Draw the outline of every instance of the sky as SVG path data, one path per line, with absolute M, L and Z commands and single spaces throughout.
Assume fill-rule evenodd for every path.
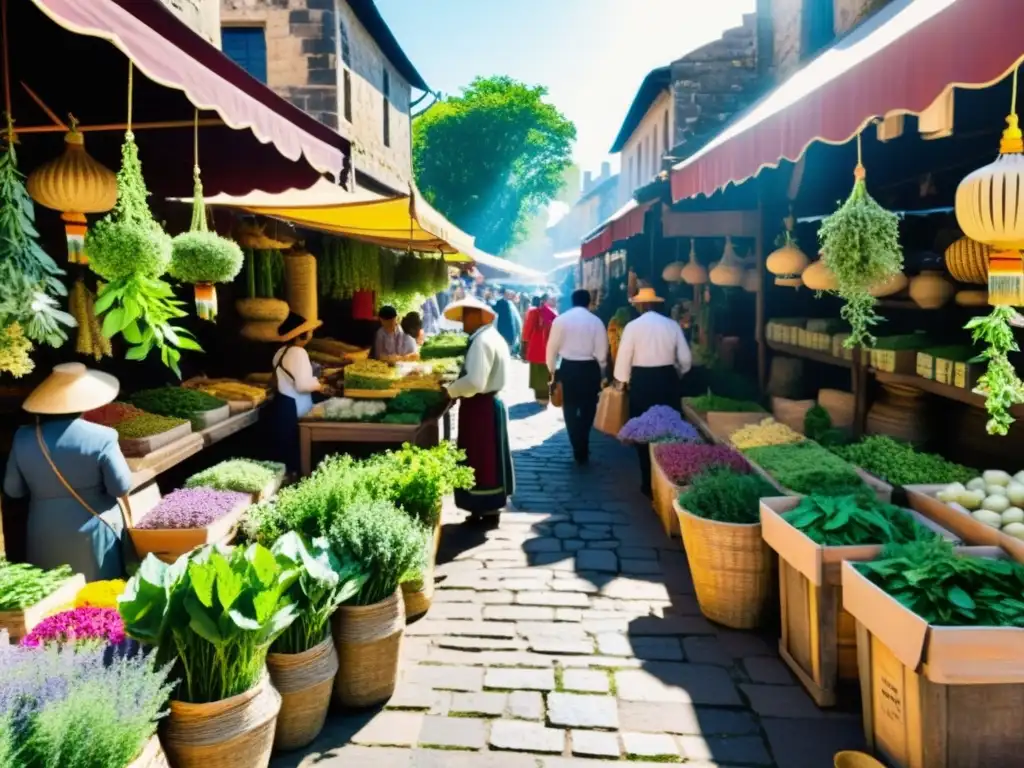
M 549 100 L 576 124 L 578 134 L 574 159 L 581 169 L 599 173 L 601 162 L 609 159 L 617 170 L 617 159 L 607 154 L 644 76 L 652 69 L 669 64 L 699 46 L 718 38 L 725 29 L 741 24 L 741 13 L 754 11 L 754 0 L 375 0 L 378 7 L 399 42 L 432 91 L 453 95 L 476 76 L 504 75 L 549 88 Z

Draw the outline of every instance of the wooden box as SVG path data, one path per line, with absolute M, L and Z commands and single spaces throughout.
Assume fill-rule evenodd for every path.
M 893 350 L 879 349 L 871 349 L 870 354 L 870 365 L 880 371 L 898 374 L 914 374 L 917 366 L 917 351 L 912 349 Z
M 169 764 L 161 744 L 157 735 L 153 735 L 144 747 L 142 751 L 136 759 L 126 767 L 128 768 L 168 768 Z
M 1006 534 L 975 519 L 968 510 L 956 503 L 946 503 L 936 498 L 936 494 L 947 486 L 943 485 L 906 485 L 904 489 L 911 507 L 927 518 L 955 534 L 967 545 L 998 547 L 1004 550 L 1017 560 L 1024 563 L 1024 542 Z
M 953 383 L 956 387 L 973 390 L 984 370 L 984 366 L 968 362 L 956 362 L 954 365 L 954 378 Z
M 940 383 L 953 385 L 955 380 L 955 370 L 956 362 L 952 360 L 944 358 L 935 358 L 935 380 Z
M 867 580 L 848 562 L 842 565 L 843 607 L 856 619 L 858 662 L 865 734 L 869 747 L 894 768 L 1015 768 L 1024 762 L 1024 731 L 1020 727 L 1020 715 L 1024 708 L 1024 628 L 933 627 Z M 964 552 L 978 556 L 1006 556 L 998 550 L 965 548 Z
M 11 642 L 19 641 L 33 630 L 43 619 L 73 602 L 77 594 L 86 584 L 84 574 L 75 574 L 48 596 L 31 606 L 19 610 L 9 611 L 0 611 L 0 631 L 4 630 L 8 631 Z
M 197 412 L 191 418 L 193 429 L 198 432 L 213 426 L 227 419 L 231 416 L 231 408 L 229 404 L 225 403 L 225 405 L 212 410 Z
M 928 379 L 933 379 L 935 376 L 935 370 L 936 360 L 931 354 L 923 352 L 918 352 L 916 358 L 916 372 L 918 376 Z
M 706 422 L 711 435 L 717 440 L 725 444 L 729 444 L 729 437 L 736 431 L 747 425 L 758 424 L 770 415 L 763 412 L 725 412 L 709 411 L 706 415 Z
M 803 328 L 795 328 L 796 336 L 796 346 L 806 348 L 810 347 L 808 332 Z
M 142 457 L 152 453 L 170 444 L 188 436 L 192 431 L 192 423 L 186 422 L 167 431 L 142 438 L 119 438 L 119 445 L 123 455 L 127 457 Z
M 667 535 L 671 538 L 679 538 L 681 534 L 677 515 L 674 508 L 673 503 L 686 488 L 674 485 L 661 468 L 655 456 L 655 450 L 656 444 L 649 444 L 651 467 L 651 477 L 652 505 Z
M 192 550 L 210 543 L 227 543 L 233 538 L 248 502 L 244 502 L 206 527 L 185 529 L 147 529 L 129 528 L 133 543 L 140 558 L 152 553 L 165 563 L 173 563 L 182 555 Z
M 820 707 L 835 706 L 838 681 L 857 679 L 857 650 L 853 619 L 842 610 L 842 594 L 840 567 L 844 561 L 864 561 L 878 558 L 883 545 L 870 545 L 831 547 L 819 545 L 784 520 L 781 515 L 799 505 L 800 497 L 762 498 L 761 503 L 762 534 L 766 543 L 778 553 L 782 636 L 779 645 L 780 656 Z M 918 522 L 951 540 L 957 540 L 941 527 L 908 509 Z

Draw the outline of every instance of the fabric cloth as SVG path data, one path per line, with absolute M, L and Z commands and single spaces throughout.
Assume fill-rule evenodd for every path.
M 440 330 L 439 326 L 439 322 L 441 318 L 441 310 L 436 297 L 430 296 L 423 304 L 421 308 L 422 328 L 425 335 L 429 336 L 437 334 Z
M 455 381 L 448 385 L 448 393 L 453 398 L 468 398 L 483 393 L 499 393 L 505 386 L 511 365 L 511 358 L 508 345 L 492 323 L 483 326 L 471 335 L 464 363 L 462 375 Z
M 539 307 L 531 307 L 524 322 L 523 337 L 523 342 L 525 346 L 525 359 L 531 363 L 546 364 L 546 354 L 547 346 L 553 324 L 558 316 L 558 312 L 546 304 Z
M 475 482 L 473 489 L 455 491 L 455 502 L 459 508 L 476 515 L 495 514 L 506 506 L 508 499 L 514 492 L 514 473 L 508 434 L 508 414 L 505 404 L 496 393 L 482 393 L 461 401 L 459 408 L 458 437 L 458 447 L 467 453 L 466 464 L 474 470 Z
M 416 340 L 406 334 L 398 325 L 395 331 L 391 333 L 387 332 L 383 327 L 377 330 L 374 341 L 374 357 L 379 360 L 390 357 L 410 355 L 417 352 Z
M 665 405 L 679 411 L 681 406 L 679 389 L 680 381 L 677 368 L 672 364 L 658 367 L 633 367 L 629 391 L 629 417 L 634 418 L 640 416 L 655 405 Z M 641 473 L 641 488 L 645 494 L 650 494 L 651 484 L 651 468 L 648 444 L 638 444 L 636 448 L 639 460 Z
M 493 306 L 497 316 L 495 323 L 498 331 L 505 340 L 511 350 L 515 351 L 519 343 L 523 326 L 522 318 L 517 307 L 509 299 L 502 298 L 495 302 Z
M 545 363 L 531 363 L 529 365 L 529 388 L 534 391 L 536 399 L 540 401 L 546 401 L 550 398 L 549 385 L 549 372 Z
M 602 378 L 602 370 L 596 360 L 579 361 L 563 360 L 558 371 L 558 377 L 562 384 L 563 398 L 563 410 L 566 427 L 576 460 L 583 462 L 589 458 L 589 437 L 596 413 Z
M 689 347 L 679 325 L 670 319 L 652 311 L 648 311 L 626 325 L 620 343 L 614 369 L 614 378 L 624 383 L 630 383 L 632 371 L 637 368 L 658 368 L 668 366 L 674 367 L 680 375 L 687 373 L 693 364 Z
M 27 561 L 38 567 L 48 570 L 67 563 L 75 573 L 83 573 L 88 581 L 120 578 L 125 574 L 120 542 L 125 520 L 116 498 L 126 495 L 133 485 L 131 472 L 120 450 L 116 430 L 76 418 L 43 421 L 42 430 L 44 442 L 56 467 L 76 492 L 105 522 L 98 520 L 73 497 L 55 475 L 38 444 L 35 426 L 20 426 L 15 435 L 4 478 L 4 493 L 13 498 L 29 497 L 27 529 Z
M 574 307 L 556 318 L 553 322 L 546 349 L 546 363 L 551 373 L 555 372 L 558 360 L 582 361 L 595 360 L 603 371 L 607 367 L 608 349 L 608 342 L 606 329 L 598 317 L 584 307 Z
M 281 348 L 274 356 L 273 362 L 277 393 L 293 400 L 298 418 L 304 417 L 314 404 L 310 393 L 319 389 L 319 380 L 315 377 L 310 357 L 304 348 L 292 345 Z
M 286 395 L 280 395 L 271 400 L 266 409 L 265 415 L 261 421 L 266 423 L 265 444 L 269 449 L 274 460 L 284 464 L 290 472 L 298 472 L 301 468 L 301 459 L 298 421 L 304 414 L 299 413 L 297 399 Z M 312 397 L 307 395 L 310 400 L 310 409 L 312 406 Z

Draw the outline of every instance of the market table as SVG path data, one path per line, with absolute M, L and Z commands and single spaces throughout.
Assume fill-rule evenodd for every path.
M 448 440 L 451 435 L 451 422 L 450 415 L 452 404 L 450 400 L 437 415 L 425 419 L 419 424 L 395 424 L 329 421 L 315 417 L 316 408 L 307 416 L 299 420 L 301 475 L 306 476 L 312 472 L 312 445 L 317 442 L 336 443 L 362 443 L 395 444 L 409 443 L 423 447 L 437 445 L 441 439 Z

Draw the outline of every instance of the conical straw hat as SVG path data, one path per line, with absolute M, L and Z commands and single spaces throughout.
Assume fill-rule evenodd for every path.
M 60 415 L 82 413 L 105 405 L 115 400 L 119 391 L 119 383 L 115 376 L 89 369 L 83 363 L 64 363 L 54 367 L 53 371 L 26 399 L 22 408 L 29 413 L 45 415 Z
M 446 319 L 456 322 L 463 322 L 463 309 L 476 309 L 485 313 L 489 318 L 487 322 L 493 322 L 496 317 L 495 311 L 485 303 L 473 297 L 469 297 L 449 304 L 445 309 L 443 314 Z

